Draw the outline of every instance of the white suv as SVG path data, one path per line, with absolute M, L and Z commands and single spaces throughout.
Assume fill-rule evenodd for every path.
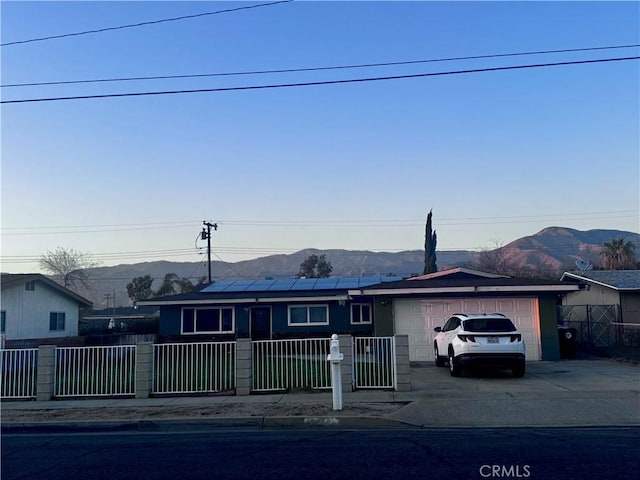
M 511 369 L 513 377 L 522 377 L 525 372 L 525 345 L 521 334 L 507 317 L 501 314 L 456 314 L 449 318 L 443 327 L 438 327 L 434 329 L 437 334 L 434 339 L 434 352 L 436 365 L 441 367 L 448 361 L 451 375 L 455 377 L 460 376 L 464 368 L 483 365 L 494 367 Z

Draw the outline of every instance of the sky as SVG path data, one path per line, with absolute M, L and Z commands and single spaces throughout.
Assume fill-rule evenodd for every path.
M 480 250 L 507 243 L 550 226 L 640 232 L 640 60 L 619 61 L 319 85 L 1 104 L 1 269 L 5 272 L 39 272 L 38 257 L 59 247 L 86 253 L 106 265 L 162 260 L 199 262 L 205 260 L 205 242 L 198 238 L 204 220 L 219 225 L 212 238 L 213 259 L 231 262 L 309 248 L 384 251 L 423 250 L 426 215 L 432 209 L 439 250 Z M 420 63 L 416 61 L 640 44 L 640 7 L 638 2 L 321 2 L 297 1 L 236 10 L 269 2 L 125 2 L 1 2 L 1 101 L 65 97 L 309 83 L 640 56 L 639 47 Z M 304 69 L 381 63 L 396 65 L 273 73 L 24 86 L 17 84 Z M 26 43 L 16 42 L 219 11 L 234 11 Z

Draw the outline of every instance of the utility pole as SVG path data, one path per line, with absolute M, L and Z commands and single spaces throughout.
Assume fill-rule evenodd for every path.
M 207 245 L 208 267 L 208 283 L 210 284 L 212 283 L 211 266 L 211 228 L 213 227 L 214 230 L 217 231 L 217 224 L 208 222 L 203 220 L 203 224 L 207 229 L 203 228 L 201 235 L 202 240 L 207 240 Z

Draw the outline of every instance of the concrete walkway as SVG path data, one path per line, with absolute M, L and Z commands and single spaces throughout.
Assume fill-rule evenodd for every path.
M 26 431 L 43 425 L 78 427 L 79 423 L 87 427 L 105 426 L 105 411 L 109 425 L 129 425 L 142 421 L 131 417 L 131 409 L 145 411 L 145 425 L 153 415 L 167 409 L 197 412 L 199 423 L 220 424 L 247 424 L 265 427 L 281 426 L 402 427 L 440 428 L 461 427 L 528 427 L 640 426 L 640 370 L 638 366 L 605 360 L 567 360 L 558 362 L 530 362 L 524 378 L 512 378 L 508 372 L 489 372 L 457 378 L 450 377 L 447 369 L 425 364 L 412 364 L 412 392 L 362 391 L 344 393 L 345 411 L 333 413 L 331 392 L 237 396 L 175 397 L 167 398 L 72 400 L 41 402 L 27 401 L 2 401 L 2 432 Z M 102 412 L 102 421 L 83 421 L 65 421 L 65 412 L 80 410 Z M 217 410 L 216 418 L 202 418 L 203 412 Z M 42 420 L 42 412 L 53 414 L 55 421 Z M 129 411 L 127 418 L 118 418 L 119 414 Z M 18 415 L 19 421 L 10 420 Z

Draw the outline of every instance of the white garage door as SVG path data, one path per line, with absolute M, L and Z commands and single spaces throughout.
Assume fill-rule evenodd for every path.
M 541 360 L 541 354 L 537 298 L 471 298 L 467 299 L 437 298 L 427 299 L 396 299 L 393 303 L 393 311 L 396 334 L 409 335 L 410 361 L 433 361 L 433 339 L 435 335 L 434 328 L 443 325 L 450 316 L 456 313 L 501 313 L 510 318 L 518 329 L 522 332 L 526 347 L 526 360 Z

